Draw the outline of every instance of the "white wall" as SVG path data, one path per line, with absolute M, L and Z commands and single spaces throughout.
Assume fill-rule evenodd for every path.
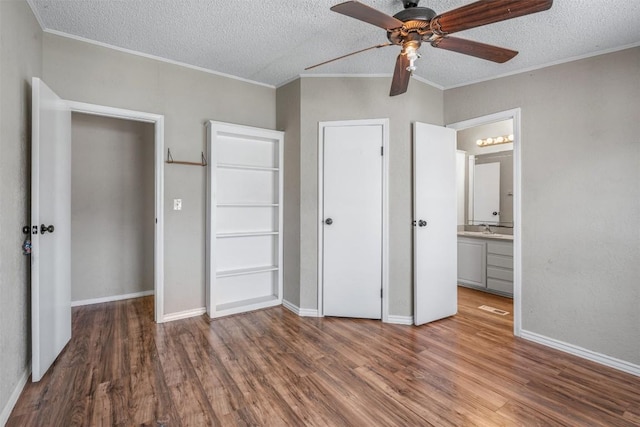
M 74 113 L 72 117 L 71 251 L 71 280 L 72 302 L 150 291 L 154 289 L 154 125 L 146 123 Z
M 64 99 L 165 115 L 165 148 L 170 148 L 175 160 L 200 161 L 200 152 L 206 150 L 204 122 L 214 120 L 274 129 L 276 113 L 275 89 L 199 71 L 51 34 L 45 34 L 43 41 L 43 80 Z M 205 307 L 205 206 L 206 170 L 202 167 L 164 164 L 165 180 L 165 242 L 165 278 L 164 313 L 168 314 Z M 171 210 L 174 197 L 182 199 L 183 207 L 181 211 Z
M 30 224 L 30 117 L 31 77 L 41 75 L 42 63 L 42 32 L 27 3 L 23 1 L 2 0 L 0 4 L 0 244 L 0 425 L 4 423 L 12 406 L 13 394 L 30 370 L 30 257 L 22 255 L 21 247 L 24 237 L 21 230 L 23 226 Z
M 452 123 L 518 107 L 522 107 L 522 329 L 634 364 L 640 363 L 640 224 L 640 48 L 634 48 L 613 53 L 445 91 L 444 108 L 446 123 Z

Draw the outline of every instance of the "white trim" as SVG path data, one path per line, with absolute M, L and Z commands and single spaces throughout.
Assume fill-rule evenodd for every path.
M 154 319 L 156 323 L 162 323 L 164 319 L 164 116 L 157 114 L 118 108 L 66 100 L 68 105 L 72 112 L 129 120 L 145 122 L 154 124 L 154 144 L 155 156 L 154 160 L 155 178 L 155 216 L 156 222 L 154 236 L 154 280 L 155 310 Z
M 640 366 L 632 363 L 599 353 L 571 344 L 532 332 L 524 330 L 521 330 L 521 338 L 541 344 L 548 347 L 586 359 L 599 364 L 603 365 L 640 377 Z
M 389 315 L 386 323 L 411 326 L 414 322 L 414 320 L 413 316 L 405 316 Z
M 186 310 L 184 311 L 167 314 L 164 315 L 163 322 L 167 322 L 179 320 L 200 316 L 206 313 L 206 307 L 201 307 L 201 308 Z
M 521 112 L 521 108 L 517 108 L 509 110 L 495 113 L 451 124 L 446 126 L 458 131 L 472 127 L 510 119 L 513 120 L 513 126 L 514 142 L 513 146 L 514 156 L 513 180 L 514 196 L 514 237 L 513 241 L 514 257 L 514 292 L 513 296 L 514 328 L 514 336 L 520 336 L 522 332 L 522 308 L 521 304 L 522 294 L 522 178 L 522 151 Z
M 43 32 L 46 33 L 98 46 L 149 59 L 203 72 L 206 73 L 264 87 L 275 89 L 275 85 L 268 84 L 220 72 L 210 69 L 174 60 L 125 48 L 97 41 L 55 30 L 43 28 Z
M 133 293 L 117 295 L 110 296 L 90 299 L 74 301 L 71 302 L 71 307 L 75 307 L 96 304 L 137 298 L 154 295 L 154 290 L 148 290 L 150 291 L 145 291 Z
M 318 317 L 318 310 L 314 309 L 307 309 L 301 308 L 290 302 L 286 300 L 282 300 L 282 305 L 287 309 L 291 311 L 301 317 Z
M 640 46 L 640 42 L 637 42 L 621 46 L 575 56 L 529 67 L 476 80 L 459 83 L 448 86 L 443 86 L 443 90 L 448 90 L 494 80 L 538 70 L 554 66 L 599 56 L 623 50 L 635 48 Z
M 317 311 L 318 317 L 323 317 L 323 273 L 322 269 L 323 263 L 323 211 L 324 203 L 323 198 L 324 148 L 324 128 L 339 126 L 360 126 L 377 125 L 382 126 L 383 132 L 382 181 L 382 278 L 382 322 L 388 322 L 389 310 L 389 193 L 389 118 L 373 119 L 338 121 L 326 121 L 318 123 L 318 205 L 317 216 L 318 220 L 317 237 L 317 295 L 318 307 Z
M 7 422 L 26 384 L 31 373 L 31 362 L 29 362 L 27 367 L 18 381 L 5 406 L 0 414 L 0 426 L 4 426 Z

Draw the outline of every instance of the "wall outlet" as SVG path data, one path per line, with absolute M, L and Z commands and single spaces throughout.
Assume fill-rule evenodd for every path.
M 174 199 L 173 202 L 173 209 L 177 211 L 178 211 L 182 209 L 182 200 L 180 199 Z

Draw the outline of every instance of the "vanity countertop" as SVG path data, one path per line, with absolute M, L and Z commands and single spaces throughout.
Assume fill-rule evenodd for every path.
M 494 233 L 487 233 L 475 231 L 458 231 L 457 234 L 458 236 L 467 237 L 483 238 L 497 240 L 504 240 L 513 241 L 513 235 L 500 234 Z

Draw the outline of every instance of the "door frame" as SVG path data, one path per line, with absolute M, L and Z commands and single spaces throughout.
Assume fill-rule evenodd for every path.
M 154 152 L 155 190 L 155 220 L 154 243 L 154 319 L 156 323 L 164 323 L 164 202 L 164 116 L 157 114 L 118 108 L 66 100 L 71 112 L 80 113 L 104 117 L 129 120 L 154 124 Z
M 458 131 L 473 127 L 510 119 L 513 121 L 513 132 L 514 136 L 513 149 L 514 153 L 513 162 L 514 208 L 514 238 L 513 242 L 514 250 L 514 293 L 513 297 L 514 331 L 514 336 L 521 336 L 522 330 L 522 312 L 521 308 L 522 290 L 522 209 L 521 205 L 522 197 L 522 179 L 521 172 L 522 144 L 521 121 L 521 108 L 514 108 L 514 109 L 503 111 L 450 124 L 446 126 Z
M 389 312 L 389 223 L 389 172 L 389 118 L 382 119 L 372 119 L 337 121 L 325 121 L 319 122 L 318 129 L 318 186 L 317 235 L 318 244 L 317 253 L 317 304 L 319 317 L 324 317 L 323 304 L 323 252 L 324 248 L 323 233 L 323 216 L 324 204 L 323 191 L 324 169 L 324 129 L 328 127 L 357 126 L 368 126 L 375 125 L 382 126 L 382 145 L 383 149 L 382 162 L 382 270 L 381 278 L 382 286 L 382 322 L 388 322 Z

